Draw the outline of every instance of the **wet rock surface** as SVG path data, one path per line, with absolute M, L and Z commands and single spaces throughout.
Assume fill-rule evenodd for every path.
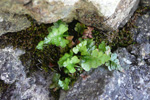
M 0 10 L 0 36 L 3 34 L 10 32 L 17 32 L 27 28 L 31 25 L 30 22 L 31 21 L 27 21 L 29 20 L 24 16 L 17 15 L 6 12 L 4 12 Z
M 100 0 L 102 1 L 96 0 L 49 0 L 14 0 L 16 1 L 8 0 L 1 0 L 0 3 L 0 10 L 16 14 L 20 15 L 23 14 L 28 14 L 38 21 L 40 23 L 51 23 L 55 22 L 59 20 L 63 20 L 67 22 L 71 22 L 74 19 L 76 19 L 87 25 L 92 26 L 94 26 L 100 29 L 112 30 L 116 30 L 117 29 L 121 26 L 125 25 L 136 9 L 138 5 L 140 0 L 126 0 L 128 1 L 120 0 Z

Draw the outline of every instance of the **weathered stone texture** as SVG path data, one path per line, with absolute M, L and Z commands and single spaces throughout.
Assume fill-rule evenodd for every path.
M 7 47 L 3 49 L 0 49 L 0 79 L 4 81 L 7 84 L 9 84 L 9 86 L 5 92 L 4 90 L 2 94 L 0 94 L 0 100 L 54 100 L 54 99 L 50 93 L 49 88 L 49 86 L 51 83 L 52 74 L 45 73 L 41 71 L 33 72 L 32 72 L 30 77 L 27 77 L 27 74 L 24 67 L 19 59 L 19 56 L 25 53 L 24 52 L 24 51 L 17 49 L 14 50 L 13 47 Z
M 148 12 L 147 13 L 143 15 L 138 17 L 135 24 L 136 28 L 134 28 L 130 31 L 134 34 L 133 39 L 138 43 L 144 43 L 149 42 L 150 44 L 150 11 Z
M 7 47 L 4 49 L 0 49 L 0 79 L 4 81 L 5 83 L 10 84 L 14 83 L 16 80 L 20 80 L 21 77 L 25 77 L 24 74 L 25 76 L 24 68 L 21 63 L 21 62 L 18 57 L 19 56 L 25 52 L 23 51 L 18 49 L 14 50 L 13 49 L 12 47 Z
M 76 19 L 90 26 L 94 26 L 100 29 L 113 30 L 111 29 L 115 30 L 124 25 L 129 19 L 133 13 L 136 9 L 139 2 L 139 0 L 126 0 L 128 1 L 122 0 L 100 0 L 102 1 L 96 0 L 49 0 L 14 0 L 16 1 L 10 0 L 1 0 L 0 3 L 0 8 L 1 10 L 17 14 L 28 14 L 32 16 L 34 18 L 40 23 L 51 23 L 55 22 L 60 19 L 65 21 L 68 22 L 73 21 L 71 20 Z
M 5 33 L 11 32 L 15 32 L 20 31 L 27 28 L 31 25 L 30 22 L 31 21 L 27 21 L 29 20 L 24 16 L 12 14 L 13 13 L 4 12 L 0 10 L 0 36 Z
M 31 76 L 27 78 L 23 78 L 19 80 L 19 81 L 15 83 L 15 85 L 10 86 L 5 93 L 3 93 L 0 99 L 3 100 L 55 100 L 50 93 L 49 88 L 50 82 L 51 84 L 51 79 L 50 74 L 46 74 L 40 71 L 39 71 L 32 73 L 32 75 Z

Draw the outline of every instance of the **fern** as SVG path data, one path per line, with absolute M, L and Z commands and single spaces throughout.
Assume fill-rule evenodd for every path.
M 44 41 L 39 42 L 39 43 L 36 48 L 42 50 L 45 44 L 46 45 L 51 44 L 62 47 L 62 48 L 66 47 L 66 46 L 69 42 L 70 41 L 64 38 L 65 37 L 64 33 L 68 31 L 68 25 L 67 25 L 61 21 L 59 21 L 55 23 L 54 24 L 52 27 L 48 29 L 49 33 L 47 37 L 45 37 Z
M 95 45 L 95 41 L 92 40 L 94 39 L 86 39 L 82 37 L 82 39 L 80 38 L 79 37 L 78 42 L 81 42 L 76 45 L 73 40 L 74 36 L 67 36 L 66 33 L 68 30 L 68 26 L 64 23 L 61 21 L 59 21 L 55 23 L 54 24 L 52 27 L 48 28 L 49 33 L 47 37 L 42 41 L 40 41 L 36 48 L 42 50 L 43 50 L 44 46 L 50 45 L 50 44 L 62 47 L 63 48 L 67 46 L 71 43 L 70 47 L 73 47 L 70 51 L 69 53 L 65 53 L 59 60 L 57 63 L 58 63 L 59 69 L 61 71 L 65 71 L 62 73 L 64 73 L 66 77 L 64 77 L 57 73 L 55 74 L 54 75 L 52 80 L 53 82 L 50 87 L 53 88 L 57 89 L 61 88 L 65 90 L 68 90 L 69 88 L 69 84 L 70 84 L 72 80 L 74 80 L 75 75 L 79 74 L 79 72 L 83 70 L 88 71 L 89 71 L 93 68 L 96 68 L 104 64 L 109 68 L 107 69 L 111 71 L 114 70 L 122 70 L 122 66 L 121 68 L 118 58 L 117 60 L 117 54 L 115 53 L 111 53 L 111 49 L 108 45 L 107 47 L 104 41 L 97 47 Z M 93 28 L 90 29 L 90 32 L 88 29 L 84 29 L 86 28 L 85 25 L 84 25 L 77 23 L 75 29 L 78 33 L 85 33 L 85 31 L 88 33 L 82 35 L 87 35 L 87 37 L 85 38 L 92 37 L 92 32 Z

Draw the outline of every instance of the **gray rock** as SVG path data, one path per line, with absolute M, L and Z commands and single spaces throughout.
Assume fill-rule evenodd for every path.
M 112 30 L 112 29 L 115 30 L 124 25 L 129 19 L 132 15 L 133 13 L 136 9 L 138 5 L 140 0 L 112 0 L 100 0 L 102 1 L 96 0 L 49 0 L 14 0 L 16 1 L 8 0 L 1 0 L 0 3 L 0 9 L 2 9 L 4 11 L 21 15 L 22 14 L 28 14 L 32 16 L 34 18 L 40 23 L 51 23 L 55 22 L 60 19 L 66 21 L 66 22 L 70 22 L 74 19 L 76 19 L 87 25 L 92 26 L 94 26 L 100 29 L 103 28 L 103 29 Z
M 30 22 L 31 21 L 27 21 L 29 20 L 24 16 L 21 16 L 13 14 L 7 12 L 7 13 L 0 10 L 0 36 L 5 33 L 10 32 L 15 32 L 20 31 L 27 28 L 31 25 Z
M 142 52 L 139 50 L 143 49 L 143 51 L 146 54 L 150 55 L 150 51 L 148 47 L 150 46 L 150 44 L 146 43 L 148 44 L 135 45 L 130 46 L 128 50 L 124 48 L 120 48 L 115 52 L 118 53 L 118 54 L 121 66 L 125 69 L 125 72 L 124 73 L 117 71 L 109 72 L 108 70 L 101 67 L 97 68 L 99 69 L 94 69 L 89 72 L 85 72 L 84 75 L 88 76 L 87 77 L 86 79 L 83 79 L 80 77 L 71 89 L 67 92 L 62 91 L 61 93 L 60 100 L 149 100 L 150 98 L 150 66 L 145 60 L 146 55 L 142 57 Z M 135 47 L 137 50 L 134 51 Z M 140 64 L 138 64 L 142 62 L 144 63 Z
M 133 33 L 134 33 L 133 39 L 138 43 L 140 44 L 143 43 L 149 42 L 150 44 L 150 12 L 146 12 L 148 13 L 142 16 L 139 16 L 136 21 L 135 24 L 136 27 L 137 25 L 137 28 L 134 28 L 130 31 Z
M 48 76 L 52 76 L 50 74 L 46 74 L 43 72 L 38 71 L 33 73 L 32 74 L 29 78 L 24 78 L 23 80 L 23 78 L 17 82 L 16 83 L 16 84 L 11 86 L 11 87 L 8 88 L 6 92 L 2 94 L 1 100 L 55 100 L 51 95 L 49 90 L 49 86 L 51 83 L 51 77 Z
M 127 69 L 132 66 L 130 65 L 133 64 L 136 62 L 136 57 L 135 56 L 130 54 L 127 50 L 126 48 L 120 48 L 115 52 L 118 54 L 118 58 L 121 64 L 121 66 L 125 69 Z M 124 53 L 123 54 L 123 52 L 124 52 Z
M 138 45 L 131 45 L 127 48 L 131 53 L 132 54 L 136 56 L 138 61 L 136 62 L 139 62 L 139 65 L 144 65 L 145 60 L 149 66 L 150 62 L 150 43 L 142 43 L 141 45 L 137 44 Z
M 18 49 L 14 50 L 13 51 L 13 47 L 7 47 L 3 49 L 0 49 L 0 79 L 4 81 L 5 83 L 10 84 L 14 83 L 15 81 L 20 79 L 21 77 L 25 77 L 24 67 L 23 67 L 21 62 L 18 57 L 25 52 L 23 51 Z
M 6 91 L 7 92 L 2 92 L 4 93 L 0 95 L 0 100 L 54 100 L 54 99 L 50 93 L 49 88 L 50 83 L 51 85 L 51 78 L 52 74 L 45 73 L 41 71 L 39 71 L 32 73 L 30 77 L 27 77 L 24 66 L 22 64 L 20 60 L 19 61 L 19 56 L 25 53 L 24 52 L 24 51 L 18 49 L 14 50 L 13 51 L 13 47 L 7 47 L 3 49 L 0 49 L 0 79 L 4 81 L 5 83 L 10 84 L 11 84 Z

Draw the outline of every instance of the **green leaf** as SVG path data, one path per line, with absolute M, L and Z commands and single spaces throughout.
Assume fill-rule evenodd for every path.
M 50 86 L 51 90 L 53 88 L 59 88 L 58 82 L 60 78 L 60 74 L 56 73 L 53 75 L 52 82 L 52 84 Z
M 63 66 L 67 68 L 68 69 L 70 73 L 72 73 L 76 72 L 75 68 L 73 68 L 77 66 L 75 64 L 79 63 L 80 61 L 77 56 L 74 56 L 70 59 L 69 57 L 63 64 Z
M 66 46 L 69 42 L 69 40 L 67 40 L 64 38 L 65 34 L 64 36 L 65 32 L 69 31 L 68 30 L 68 26 L 64 23 L 61 21 L 59 21 L 55 23 L 54 24 L 52 27 L 48 28 L 48 32 L 49 32 L 48 36 L 44 38 L 44 42 L 42 41 L 43 46 L 45 44 L 52 44 L 57 46 L 61 46 L 62 48 L 66 47 Z M 39 49 L 42 49 L 42 46 L 39 45 L 39 47 L 38 45 Z
M 68 30 L 68 27 L 66 25 L 62 24 L 58 25 L 60 26 L 56 26 L 59 28 L 54 27 L 52 28 L 52 32 L 50 32 L 48 36 L 44 39 L 44 43 L 47 44 L 52 44 L 57 46 L 61 46 L 63 49 L 69 42 L 70 41 L 63 38 L 63 34 Z
M 76 31 L 79 33 L 83 33 L 85 28 L 87 27 L 83 24 L 79 23 L 78 22 L 75 26 L 74 30 L 75 28 L 75 32 Z
M 96 48 L 95 43 L 93 40 L 93 39 L 87 39 L 87 52 L 91 54 L 93 50 L 97 49 Z
M 106 46 L 105 41 L 102 41 L 100 45 L 99 46 L 99 50 L 103 52 L 107 51 L 106 50 Z
M 87 49 L 86 44 L 87 46 L 87 41 L 85 40 L 83 41 L 77 45 L 77 46 L 73 48 L 73 52 L 76 54 L 79 52 L 81 52 L 81 55 L 87 55 Z
M 80 64 L 82 68 L 86 71 L 89 71 L 91 69 L 92 61 L 90 60 L 92 60 L 91 56 L 83 56 L 81 60 L 81 63 Z
M 90 55 L 83 57 L 82 58 L 81 63 L 81 67 L 86 71 L 88 71 L 92 68 L 96 68 L 101 65 L 103 64 L 111 58 L 107 55 L 105 54 L 102 53 L 104 52 L 100 52 L 96 49 L 92 51 L 91 55 Z
M 65 78 L 65 80 L 61 81 L 63 80 L 59 80 L 58 85 L 59 83 L 59 85 L 62 89 L 67 90 L 69 89 L 69 84 L 71 80 L 69 78 Z
M 100 61 L 101 61 L 102 64 L 104 64 L 110 60 L 112 58 L 108 55 L 106 54 L 102 54 L 104 55 L 102 56 Z
M 118 54 L 114 53 L 112 54 L 111 55 L 111 61 L 115 61 L 117 59 L 117 55 Z
M 56 73 L 53 75 L 52 81 L 54 82 L 58 82 L 58 81 L 60 78 L 60 74 Z
M 64 62 L 69 58 L 72 57 L 73 54 L 71 52 L 70 54 L 66 53 L 65 52 L 64 56 L 61 57 L 58 62 L 59 67 L 62 67 Z
M 112 53 L 111 56 L 111 57 L 110 61 L 105 64 L 108 68 L 108 70 L 112 71 L 113 70 L 118 70 L 122 71 L 123 69 L 120 65 L 120 63 L 118 59 L 117 58 L 117 54 L 116 53 Z
M 36 47 L 37 49 L 42 50 L 44 45 L 44 41 L 40 41 Z

